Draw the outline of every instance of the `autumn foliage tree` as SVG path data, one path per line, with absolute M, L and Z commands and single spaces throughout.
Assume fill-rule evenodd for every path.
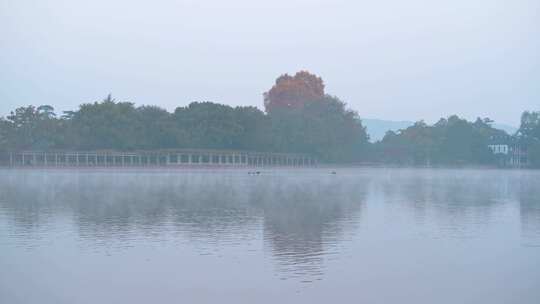
M 323 80 L 319 77 L 306 71 L 301 71 L 292 76 L 285 74 L 277 78 L 275 84 L 268 92 L 264 93 L 264 103 L 267 113 L 281 109 L 294 109 L 303 108 L 306 103 L 321 99 L 325 96 Z
M 264 95 L 264 103 L 270 125 L 267 130 L 273 151 L 286 152 L 308 153 L 317 156 L 321 161 L 334 162 L 351 162 L 360 160 L 367 145 L 368 139 L 366 131 L 357 113 L 347 108 L 345 103 L 336 97 L 325 94 L 323 80 L 319 77 L 306 71 L 301 71 L 292 76 L 285 74 L 277 78 L 275 85 Z

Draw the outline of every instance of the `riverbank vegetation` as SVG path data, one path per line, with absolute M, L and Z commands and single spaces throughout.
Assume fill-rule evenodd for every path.
M 421 121 L 408 128 L 395 132 L 389 131 L 380 142 L 371 143 L 359 115 L 338 98 L 325 93 L 322 78 L 304 71 L 292 76 L 286 74 L 279 77 L 269 91 L 264 94 L 264 112 L 253 106 L 234 107 L 211 102 L 194 102 L 170 112 L 157 106 L 136 106 L 131 102 L 117 101 L 110 95 L 102 101 L 81 104 L 77 110 L 57 114 L 52 106 L 47 105 L 19 107 L 4 118 L 0 118 L 0 150 L 97 150 L 104 149 L 125 150 L 191 148 L 224 149 L 282 152 L 309 153 L 317 157 L 322 161 L 333 163 L 374 162 L 391 163 L 405 165 L 488 165 L 496 163 L 496 157 L 487 146 L 493 138 L 510 137 L 504 131 L 493 128 L 488 117 L 471 122 L 454 115 L 429 125 Z M 513 136 L 529 150 L 531 162 L 540 167 L 540 112 L 526 112 L 522 115 L 520 131 Z

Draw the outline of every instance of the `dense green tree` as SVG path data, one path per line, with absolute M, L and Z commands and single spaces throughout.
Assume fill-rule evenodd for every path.
M 87 103 L 81 105 L 78 111 L 74 112 L 70 120 L 69 126 L 75 134 L 73 140 L 77 149 L 112 149 L 114 148 L 124 150 L 137 148 L 139 133 L 136 131 L 140 130 L 138 117 L 136 109 L 133 103 L 127 102 L 116 102 L 110 95 L 101 102 Z
M 521 125 L 518 131 L 518 136 L 521 143 L 526 149 L 528 152 L 530 162 L 533 167 L 540 168 L 540 111 L 534 112 L 525 111 L 521 117 Z
M 152 149 L 177 148 L 177 139 L 173 115 L 164 109 L 156 106 L 141 106 L 136 109 L 136 117 L 133 126 L 136 130 L 137 136 L 135 147 L 139 149 Z
M 233 149 L 238 146 L 240 137 L 242 132 L 242 126 L 236 121 L 235 117 L 234 108 L 226 105 L 217 104 L 209 102 L 194 102 L 185 107 L 180 107 L 175 110 L 174 119 L 178 127 L 182 133 L 180 138 L 184 138 L 184 142 L 179 144 L 182 146 L 198 148 L 227 149 Z
M 236 140 L 236 148 L 245 150 L 260 151 L 268 151 L 272 149 L 271 140 L 271 135 L 267 132 L 270 124 L 269 119 L 262 111 L 255 107 L 251 106 L 245 107 L 236 107 L 234 110 L 234 118 L 238 125 L 242 127 Z
M 478 119 L 473 123 L 469 122 L 454 115 L 447 118 L 440 119 L 435 125 L 429 126 L 422 122 L 418 122 L 414 125 L 398 132 L 388 132 L 382 141 L 376 144 L 376 150 L 380 160 L 387 162 L 418 165 L 431 165 L 489 164 L 495 161 L 493 153 L 487 148 L 491 137 L 506 135 L 504 131 L 498 130 L 491 127 L 489 119 Z
M 521 117 L 521 123 L 520 128 L 518 132 L 522 137 L 527 138 L 531 138 L 540 139 L 540 111 L 534 112 L 525 111 Z
M 436 151 L 436 139 L 434 136 L 434 129 L 421 121 L 414 124 L 414 125 L 399 132 L 389 131 L 381 142 L 377 143 L 375 152 L 378 159 L 387 162 L 414 165 L 428 165 L 431 163 Z
M 12 124 L 4 118 L 0 117 L 0 152 L 7 150 L 10 144 L 8 137 L 9 137 L 12 132 Z
M 454 115 L 446 119 L 442 119 L 434 125 L 434 131 L 439 141 L 437 145 L 438 149 L 435 161 L 440 163 L 451 164 L 476 164 L 489 163 L 493 161 L 492 153 L 488 147 L 490 136 L 496 131 L 490 132 L 491 126 L 479 123 L 480 119 L 475 123 L 471 123 Z
M 54 108 L 48 105 L 44 105 L 37 107 L 31 106 L 17 108 L 8 115 L 6 119 L 2 119 L 1 126 L 2 130 L 0 135 L 5 145 L 12 149 L 49 149 L 57 145 L 59 139 L 58 134 L 58 130 L 60 126 L 59 120 L 55 118 Z
M 269 114 L 273 147 L 277 151 L 288 151 L 314 154 L 323 160 L 331 162 L 342 161 L 352 162 L 360 160 L 368 142 L 368 136 L 356 112 L 346 109 L 345 103 L 335 97 L 328 96 L 308 102 L 301 108 L 286 108 L 276 109 Z

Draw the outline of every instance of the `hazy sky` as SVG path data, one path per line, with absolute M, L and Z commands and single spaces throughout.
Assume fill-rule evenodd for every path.
M 254 105 L 262 108 L 262 93 L 270 88 L 278 75 L 306 69 L 321 76 L 327 85 L 327 93 L 338 96 L 364 117 L 398 120 L 432 120 L 455 113 L 470 119 L 487 116 L 499 122 L 517 125 L 522 111 L 526 109 L 540 110 L 540 0 L 456 0 L 452 1 L 394 0 L 365 1 L 353 0 L 276 0 L 266 1 L 244 0 L 200 0 L 178 1 L 94 0 L 90 1 L 62 0 L 0 0 L 0 116 L 16 107 L 31 104 L 51 104 L 59 110 L 74 109 L 78 104 L 102 99 L 110 92 L 118 99 L 143 104 L 157 104 L 170 110 L 193 101 L 212 101 L 234 105 Z

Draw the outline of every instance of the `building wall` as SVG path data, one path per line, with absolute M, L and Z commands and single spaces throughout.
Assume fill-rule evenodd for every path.
M 520 168 L 528 166 L 528 160 L 526 151 L 523 150 L 519 144 L 492 144 L 488 146 L 494 154 L 498 157 L 498 161 L 500 166 L 505 167 Z

